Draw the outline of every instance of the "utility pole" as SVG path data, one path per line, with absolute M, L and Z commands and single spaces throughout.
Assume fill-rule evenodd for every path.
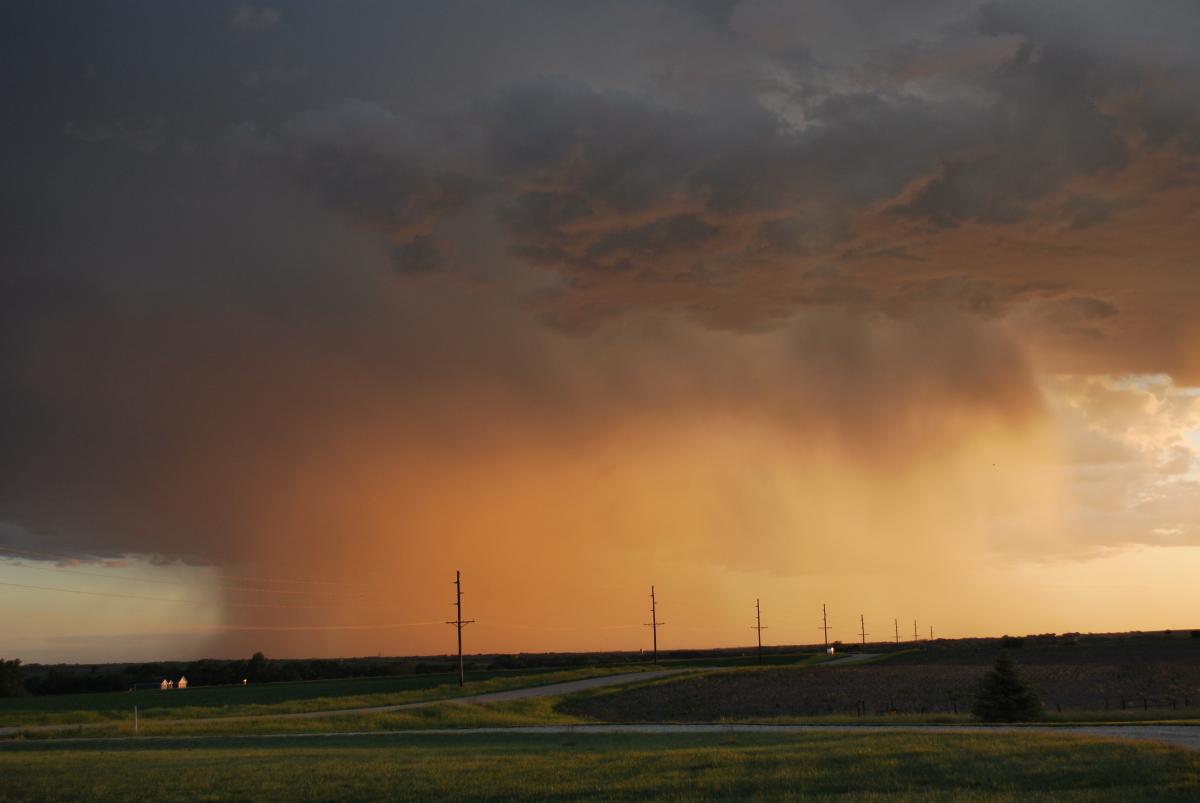
M 464 673 L 462 647 L 462 628 L 476 620 L 463 620 L 461 600 L 462 595 L 461 584 L 461 572 L 456 570 L 456 579 L 454 583 L 456 587 L 456 600 L 454 604 L 456 608 L 456 619 L 445 623 L 456 626 L 457 634 L 458 660 L 458 683 L 461 688 L 464 684 Z
M 828 636 L 828 631 L 830 628 L 827 623 L 827 617 L 826 606 L 823 602 L 822 609 L 823 624 L 821 628 L 824 632 L 824 643 L 827 652 L 829 647 Z
M 758 663 L 762 665 L 762 650 L 761 631 L 768 628 L 761 625 L 761 618 L 760 601 L 756 597 L 756 625 L 751 627 L 757 631 L 758 645 L 757 653 Z
M 865 638 L 867 634 L 865 630 L 865 622 L 863 614 L 860 614 L 860 633 L 862 640 L 863 647 L 865 644 Z
M 931 626 L 930 625 L 929 634 L 930 632 L 929 639 L 932 642 L 934 640 L 933 631 L 933 627 Z
M 652 585 L 650 594 L 652 606 L 651 611 L 651 622 L 644 625 L 652 627 L 653 649 L 653 663 L 657 665 L 657 626 L 666 624 L 658 621 L 656 617 L 656 599 L 654 586 Z
M 899 637 L 898 624 L 898 619 L 894 619 L 895 635 L 895 641 L 898 645 L 900 641 Z
M 917 620 L 914 619 L 914 631 L 913 629 L 914 637 L 914 642 L 919 641 L 919 638 L 917 624 Z

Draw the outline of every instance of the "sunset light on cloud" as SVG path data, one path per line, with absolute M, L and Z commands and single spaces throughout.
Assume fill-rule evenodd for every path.
M 649 587 L 655 585 L 668 648 L 749 645 L 755 598 L 769 611 L 772 644 L 816 643 L 824 602 L 837 639 L 855 639 L 860 612 L 882 632 L 915 619 L 947 636 L 1189 627 L 1200 596 L 1200 53 L 1200 15 L 1192 5 L 1101 2 L 657 2 L 377 5 L 347 16 L 335 5 L 33 5 L 7 15 L 2 48 L 30 79 L 5 84 L 0 346 L 0 653 L 31 661 L 450 653 L 454 571 L 462 570 L 471 653 L 649 648 Z

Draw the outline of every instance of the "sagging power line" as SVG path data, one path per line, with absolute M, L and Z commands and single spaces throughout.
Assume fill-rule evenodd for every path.
M 45 559 L 74 564 L 85 563 L 94 563 L 100 560 L 99 556 L 82 554 L 72 555 L 61 552 L 53 552 L 20 548 L 0 544 L 0 552 L 32 557 L 36 559 Z M 243 582 L 258 583 L 305 584 L 331 586 L 352 586 L 356 583 L 308 578 L 275 578 L 222 573 L 217 575 L 217 579 L 235 580 Z
M 154 601 L 186 604 L 200 606 L 208 603 L 202 600 L 182 598 L 169 598 L 75 589 L 0 581 L 0 586 L 4 586 L 25 589 L 101 597 L 119 598 L 146 601 Z M 227 601 L 219 603 L 224 606 L 246 608 L 295 610 L 331 610 L 331 605 L 290 605 L 270 603 L 255 603 Z M 341 610 L 346 610 L 347 606 L 337 606 Z
M 27 563 L 12 563 L 4 562 L 0 565 L 18 569 L 97 578 L 158 585 L 178 586 L 180 581 L 158 578 L 132 577 L 122 575 L 66 569 L 55 566 L 34 566 Z M 285 595 L 316 596 L 364 597 L 364 594 L 350 594 L 340 591 L 284 588 L 257 588 L 242 586 L 234 586 L 218 583 L 217 587 L 224 591 L 250 593 L 261 593 Z M 10 558 L 6 556 L 0 556 L 1 560 L 27 560 L 23 558 Z

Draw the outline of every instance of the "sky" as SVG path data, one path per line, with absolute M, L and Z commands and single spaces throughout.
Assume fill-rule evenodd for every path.
M 649 648 L 649 586 L 657 588 L 661 648 L 751 644 L 755 599 L 762 600 L 765 644 L 814 643 L 827 604 L 833 639 L 856 640 L 861 614 L 871 638 L 983 635 L 1193 627 L 1200 592 L 1200 86 L 1200 10 L 1191 2 L 631 0 L 627 2 L 7 3 L 1 11 L 0 318 L 0 654 L 33 662 L 445 653 L 453 649 L 453 576 L 462 570 L 468 653 Z

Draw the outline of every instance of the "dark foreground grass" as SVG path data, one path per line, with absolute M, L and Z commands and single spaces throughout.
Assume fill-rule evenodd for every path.
M 1193 800 L 1200 796 L 1200 754 L 1169 747 L 1051 735 L 928 735 L 898 734 L 736 735 L 606 735 L 512 736 L 431 736 L 311 737 L 269 740 L 120 741 L 111 743 L 12 743 L 0 746 L 0 800 L 415 800 L 576 799 L 637 800 L 822 799 L 842 795 L 852 799 L 987 800 Z

